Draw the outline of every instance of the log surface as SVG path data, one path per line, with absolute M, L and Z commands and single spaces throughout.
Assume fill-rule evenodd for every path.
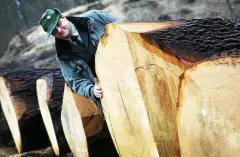
M 201 63 L 187 70 L 183 75 L 180 90 L 179 109 L 177 118 L 178 122 L 178 130 L 182 156 L 187 157 L 211 157 L 238 157 L 240 153 L 240 119 L 239 115 L 240 105 L 240 89 L 238 83 L 240 79 L 240 57 L 226 57 Z
M 101 101 L 108 126 L 120 156 L 157 156 L 176 157 L 180 156 L 180 150 L 176 119 L 178 105 L 180 78 L 184 71 L 201 62 L 229 56 L 236 57 L 240 56 L 240 32 L 240 24 L 238 20 L 215 19 L 184 20 L 144 24 L 140 23 L 114 23 L 110 24 L 105 27 L 105 33 L 101 40 L 96 53 L 96 72 L 103 90 L 104 95 Z M 140 27 L 135 31 L 136 25 Z

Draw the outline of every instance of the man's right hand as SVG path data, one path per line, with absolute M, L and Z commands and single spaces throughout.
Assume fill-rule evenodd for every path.
M 95 82 L 94 89 L 94 93 L 95 97 L 100 98 L 102 98 L 103 94 L 103 92 L 101 88 L 97 79 L 98 78 L 94 78 Z

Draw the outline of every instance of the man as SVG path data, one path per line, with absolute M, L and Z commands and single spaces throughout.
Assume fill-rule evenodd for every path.
M 52 34 L 55 38 L 55 43 L 57 55 L 56 54 L 56 59 L 60 66 L 63 76 L 65 80 L 72 89 L 78 94 L 85 97 L 92 99 L 101 111 L 101 105 L 99 100 L 103 95 L 102 89 L 98 85 L 96 80 L 95 67 L 95 59 L 96 49 L 98 44 L 101 37 L 104 33 L 104 29 L 105 25 L 114 22 L 118 22 L 119 20 L 111 16 L 105 12 L 100 10 L 92 10 L 87 12 L 83 14 L 78 17 L 66 17 L 62 14 L 60 10 L 55 8 L 53 9 L 47 9 L 43 14 L 39 22 L 45 32 L 47 32 L 47 38 L 49 38 Z

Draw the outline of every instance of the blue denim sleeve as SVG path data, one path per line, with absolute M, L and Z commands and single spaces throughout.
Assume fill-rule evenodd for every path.
M 79 95 L 92 99 L 94 102 L 96 98 L 95 97 L 93 91 L 94 84 L 89 80 L 81 76 L 77 73 L 76 69 L 75 69 L 70 65 L 63 62 L 59 60 L 57 60 L 61 69 L 63 76 L 66 82 L 72 89 L 73 90 Z
M 120 22 L 120 20 L 116 17 L 111 16 L 111 15 L 106 12 L 102 10 L 93 10 L 93 12 L 97 15 L 99 20 L 104 23 L 104 25 L 114 22 Z

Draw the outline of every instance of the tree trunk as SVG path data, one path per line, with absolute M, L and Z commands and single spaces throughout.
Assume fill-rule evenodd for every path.
M 180 156 L 180 149 L 177 131 L 176 119 L 178 98 L 179 94 L 179 78 L 185 70 L 204 60 L 208 60 L 225 56 L 239 56 L 240 25 L 238 21 L 218 19 L 203 19 L 201 20 L 177 21 L 153 23 L 130 23 L 110 24 L 106 26 L 104 36 L 101 40 L 97 50 L 96 59 L 96 71 L 103 90 L 104 95 L 101 101 L 107 123 L 116 147 L 119 152 L 120 156 L 127 156 L 131 157 L 140 156 L 155 156 L 176 157 Z
M 49 144 L 49 140 L 48 140 L 46 131 L 42 121 L 42 118 L 38 109 L 36 90 L 36 80 L 42 76 L 50 72 L 50 70 L 32 69 L 21 70 L 17 69 L 3 75 L 0 78 L 0 98 L 2 106 L 3 111 L 12 134 L 15 144 L 19 153 L 23 151 L 27 151 L 29 150 L 47 147 Z
M 74 156 L 79 157 L 77 156 L 87 157 L 89 156 L 87 146 L 86 135 L 85 135 L 83 126 L 80 114 L 79 113 L 73 97 L 71 89 L 65 85 L 64 95 L 63 98 L 63 102 L 61 118 L 62 123 L 64 132 L 68 143 L 70 148 L 73 153 Z
M 70 148 L 73 153 L 74 156 L 78 157 L 87 157 L 89 156 L 87 144 L 87 137 L 92 136 L 96 134 L 102 130 L 104 119 L 103 117 L 98 110 L 95 104 L 89 99 L 80 96 L 72 92 L 70 88 L 65 85 L 61 118 L 62 123 L 64 132 Z
M 178 120 L 178 130 L 180 141 L 180 145 L 182 149 L 182 156 L 186 157 L 190 157 L 194 156 L 199 157 L 205 156 L 232 157 L 238 157 L 240 153 L 240 119 L 239 115 L 240 105 L 240 89 L 237 83 L 240 79 L 240 57 L 225 57 L 200 63 L 184 72 L 181 83 L 180 91 L 179 108 L 177 120 Z
M 61 152 L 64 153 L 69 150 L 68 145 L 65 138 L 60 118 L 61 111 L 64 87 L 65 82 L 61 72 L 60 69 L 55 69 L 57 70 L 54 70 L 50 73 L 37 80 L 37 92 L 38 102 L 43 120 L 45 126 L 51 143 L 54 151 L 55 155 L 59 156 L 60 154 L 59 147 L 59 143 L 62 148 L 60 148 Z
M 12 144 L 13 138 L 12 138 L 10 130 L 7 122 L 3 112 L 2 109 L 2 107 L 0 107 L 0 127 L 1 125 L 0 130 L 0 147 L 5 146 L 11 146 Z M 0 76 L 1 76 L 13 70 L 11 69 L 0 69 Z M 2 106 L 1 104 L 0 102 L 0 106 Z

